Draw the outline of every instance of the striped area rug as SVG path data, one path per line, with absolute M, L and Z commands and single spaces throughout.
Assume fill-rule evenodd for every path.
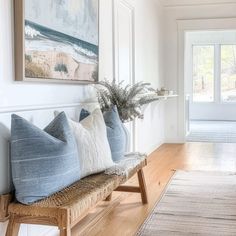
M 184 171 L 177 171 L 173 177 L 161 199 L 151 214 L 144 223 L 137 234 L 140 236 L 220 236 L 236 236 L 236 173 L 214 172 Z

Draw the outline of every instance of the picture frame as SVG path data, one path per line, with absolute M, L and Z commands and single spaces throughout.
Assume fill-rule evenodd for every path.
M 99 4 L 99 0 L 74 0 L 66 1 L 44 0 L 14 0 L 15 45 L 15 81 L 43 82 L 64 83 L 75 83 L 84 84 L 97 83 L 99 79 Z M 88 21 L 84 23 L 84 18 Z M 74 5 L 70 7 L 69 3 Z

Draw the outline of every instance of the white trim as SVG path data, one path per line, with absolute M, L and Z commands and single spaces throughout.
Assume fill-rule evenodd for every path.
M 178 79 L 177 84 L 179 97 L 178 98 L 177 108 L 178 112 L 177 120 L 178 126 L 177 131 L 177 135 L 180 142 L 185 142 L 185 135 L 186 131 L 185 122 L 186 115 L 185 108 L 185 99 L 186 91 L 184 78 L 185 74 L 184 68 L 185 48 L 185 32 L 183 28 L 181 28 L 182 24 L 180 25 L 178 21 L 178 52 L 177 56 L 178 66 Z
M 98 105 L 98 102 L 94 102 L 96 101 L 92 102 L 84 102 L 78 103 L 60 104 L 35 105 L 19 106 L 12 106 L 0 107 L 0 114 L 6 113 L 19 112 L 23 112 L 39 110 L 48 110 L 62 108 L 69 108 L 85 106 L 94 105 Z
M 160 141 L 162 142 L 155 143 L 157 144 L 152 145 L 147 148 L 146 153 L 148 156 L 150 155 L 157 150 L 160 146 L 164 144 L 164 142 Z
M 114 78 L 116 78 L 116 80 L 120 81 L 119 70 L 119 33 L 118 8 L 120 3 L 122 7 L 123 7 L 127 8 L 130 12 L 130 23 L 131 27 L 130 32 L 131 42 L 130 40 L 131 45 L 129 45 L 129 48 L 131 52 L 129 60 L 130 70 L 130 74 L 129 83 L 131 84 L 135 83 L 135 32 L 135 11 L 134 7 L 124 0 L 113 0 L 113 51 L 114 71 Z
M 163 7 L 167 8 L 184 7 L 190 7 L 205 6 L 209 6 L 226 5 L 232 5 L 236 4 L 236 1 L 234 0 L 190 0 L 161 0 L 161 3 Z M 158 1 L 160 0 L 156 0 Z
M 113 55 L 112 53 L 113 61 L 113 79 L 117 78 L 116 77 L 116 62 L 115 58 L 116 52 L 116 44 L 115 46 L 116 38 L 116 33 L 115 26 L 116 28 L 115 8 L 115 0 L 113 0 L 112 3 L 112 51 Z
M 229 30 L 236 30 L 236 18 L 217 18 L 213 19 L 195 19 L 181 20 L 177 20 L 178 30 L 187 31 L 202 31 L 206 30 L 207 31 L 212 30 L 216 31 Z
M 221 53 L 220 44 L 215 44 L 214 47 L 215 50 L 214 55 L 214 102 L 219 104 L 220 102 L 221 104 Z
M 186 141 L 185 133 L 186 135 L 185 118 L 186 114 L 185 105 L 185 97 L 186 93 L 185 84 L 185 69 L 184 71 L 185 63 L 185 59 L 184 55 L 185 49 L 185 31 L 193 31 L 216 30 L 236 30 L 236 18 L 222 18 L 220 19 L 201 19 L 181 20 L 177 20 L 178 34 L 178 92 L 179 96 L 178 103 L 178 139 L 181 143 Z
M 120 6 L 126 8 L 129 12 L 129 21 L 131 21 L 126 23 L 130 25 L 130 30 L 129 34 L 130 38 L 130 42 L 129 49 L 131 53 L 130 52 L 129 59 L 129 66 L 130 70 L 129 79 L 128 83 L 132 85 L 133 84 L 135 83 L 135 9 L 128 1 L 124 0 L 113 0 L 113 56 L 114 70 L 113 75 L 115 79 L 119 82 L 121 81 L 120 74 L 119 75 L 120 70 L 119 65 L 119 47 L 120 49 L 119 40 L 119 17 L 118 13 L 119 9 Z M 132 151 L 135 150 L 137 142 L 136 137 L 136 123 L 135 121 L 131 123 L 130 122 L 129 126 L 131 133 L 131 141 Z

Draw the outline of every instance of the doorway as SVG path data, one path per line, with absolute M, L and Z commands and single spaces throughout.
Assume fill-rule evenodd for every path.
M 216 30 L 218 31 L 196 31 L 186 32 L 185 37 L 185 90 L 188 98 L 186 104 L 186 111 L 188 111 L 188 119 L 187 124 L 186 140 L 190 142 L 211 142 L 232 143 L 236 143 L 236 31 L 231 30 L 223 31 Z

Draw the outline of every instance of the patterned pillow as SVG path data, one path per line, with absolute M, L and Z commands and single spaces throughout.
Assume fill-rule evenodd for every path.
M 24 119 L 16 115 L 12 115 L 11 136 L 11 160 L 13 181 L 16 192 L 16 197 L 18 201 L 24 204 L 29 204 L 42 199 L 72 184 L 80 179 L 80 165 L 76 146 L 74 138 L 72 134 L 65 114 L 62 111 L 43 131 Z

